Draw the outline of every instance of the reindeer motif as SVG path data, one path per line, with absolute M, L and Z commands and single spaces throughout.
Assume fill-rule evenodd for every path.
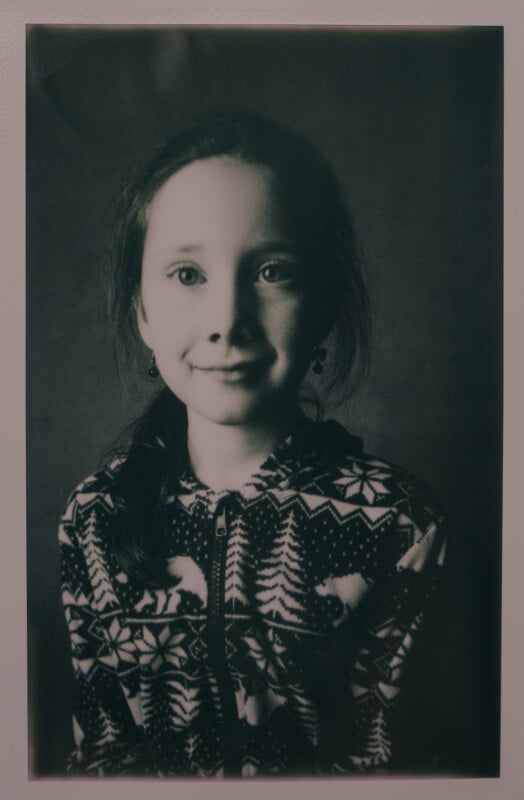
M 332 596 L 338 598 L 341 602 L 343 606 L 343 610 L 340 616 L 334 620 L 333 625 L 337 627 L 345 621 L 349 615 L 359 604 L 369 589 L 369 585 L 359 573 L 350 573 L 346 575 L 338 577 L 328 577 L 321 583 L 314 587 L 319 596 Z
M 203 572 L 193 559 L 188 556 L 177 556 L 168 560 L 167 567 L 169 574 L 178 579 L 178 583 L 166 589 L 146 589 L 141 600 L 135 605 L 135 610 L 140 613 L 144 611 L 150 612 L 154 615 L 170 615 L 175 614 L 182 599 L 180 593 L 184 591 L 196 596 L 204 609 L 207 604 L 207 584 Z

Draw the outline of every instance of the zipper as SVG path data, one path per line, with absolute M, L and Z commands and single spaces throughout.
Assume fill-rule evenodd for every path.
M 226 653 L 224 608 L 225 592 L 225 567 L 227 544 L 227 521 L 224 507 L 217 512 L 214 528 L 211 555 L 210 583 L 208 597 L 208 641 L 210 664 L 216 679 L 220 707 L 222 712 L 224 752 L 224 776 L 241 775 L 241 767 L 238 713 L 232 683 L 227 666 Z

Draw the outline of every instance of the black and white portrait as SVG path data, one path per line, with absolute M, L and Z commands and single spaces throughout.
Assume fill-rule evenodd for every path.
M 502 28 L 187 27 L 33 26 L 27 31 L 27 428 L 29 726 L 32 776 L 265 777 L 396 775 L 497 776 L 499 768 L 502 362 Z

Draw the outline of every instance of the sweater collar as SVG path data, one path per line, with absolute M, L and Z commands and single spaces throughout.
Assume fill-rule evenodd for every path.
M 269 489 L 298 489 L 328 469 L 338 454 L 349 451 L 361 452 L 361 441 L 348 434 L 340 424 L 332 420 L 317 422 L 301 416 L 295 423 L 289 433 L 254 473 L 237 492 L 249 498 Z M 174 494 L 178 495 L 221 496 L 229 492 L 213 490 L 200 481 L 187 466 L 176 482 Z

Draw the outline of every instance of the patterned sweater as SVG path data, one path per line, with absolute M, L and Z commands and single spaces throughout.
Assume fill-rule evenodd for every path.
M 240 491 L 213 491 L 188 474 L 179 479 L 176 492 L 165 500 L 165 561 L 176 582 L 166 589 L 153 589 L 130 579 L 120 568 L 111 547 L 111 527 L 118 512 L 114 486 L 118 460 L 80 484 L 72 496 L 60 526 L 63 601 L 71 640 L 75 683 L 73 727 L 76 746 L 68 764 L 71 774 L 185 776 L 334 774 L 382 768 L 395 762 L 405 664 L 443 563 L 444 545 L 440 517 L 426 491 L 412 477 L 383 461 L 362 454 L 359 443 L 334 422 L 305 422 L 278 448 Z

